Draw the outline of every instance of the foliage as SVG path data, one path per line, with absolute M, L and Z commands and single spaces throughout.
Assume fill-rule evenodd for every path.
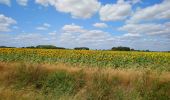
M 62 62 L 63 63 L 77 64 L 81 64 L 91 66 L 103 67 L 120 68 L 120 69 L 124 68 L 128 69 L 130 68 L 149 69 L 164 71 L 170 71 L 170 53 L 162 52 L 130 52 L 110 51 L 105 51 L 85 50 L 62 50 L 54 49 L 56 50 L 50 49 L 27 49 L 23 48 L 19 49 L 15 48 L 1 48 L 0 51 L 0 61 L 19 61 L 39 63 L 58 63 Z
M 132 50 L 128 47 L 123 47 L 119 46 L 121 47 L 113 47 L 112 50 L 115 51 L 128 51 Z
M 4 46 L 0 46 L 0 48 L 14 48 L 16 47 L 12 47 Z
M 73 49 L 78 50 L 89 50 L 89 48 L 87 47 L 76 47 Z
M 57 47 L 53 45 L 37 45 L 39 46 L 34 46 L 22 47 L 23 48 L 29 48 L 42 49 L 66 49 L 63 47 Z
M 57 47 L 52 45 L 39 45 L 34 48 L 47 49 L 66 49 L 62 47 Z
M 20 63 L 18 64 L 8 64 L 0 65 L 5 68 L 2 70 L 0 79 L 0 83 L 4 83 L 5 85 L 0 84 L 0 100 L 5 100 L 11 97 L 9 100 L 30 100 L 28 99 L 35 100 L 170 100 L 170 79 L 162 78 L 168 75 L 166 74 L 162 75 L 157 73 L 153 73 L 153 71 L 145 70 L 147 71 L 137 70 L 141 72 L 136 73 L 135 71 L 126 70 L 122 71 L 113 69 L 91 68 L 85 67 L 84 69 L 78 70 L 81 66 L 74 67 L 61 65 L 51 65 L 46 66 L 41 64 Z M 53 70 L 47 68 L 52 66 Z M 9 88 L 11 92 L 6 92 Z M 10 84 L 6 85 L 9 80 Z M 2 77 L 6 72 L 6 76 Z M 6 68 L 8 65 L 8 71 Z

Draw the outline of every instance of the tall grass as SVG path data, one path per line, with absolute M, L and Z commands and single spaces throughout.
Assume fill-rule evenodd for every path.
M 165 73 L 167 74 L 161 73 L 153 72 L 149 70 L 141 71 L 143 70 L 117 70 L 106 68 L 108 69 L 102 68 L 91 68 L 79 66 L 73 67 L 67 64 L 58 64 L 54 65 L 44 64 L 17 63 L 16 63 L 0 63 L 0 70 L 1 74 L 0 79 L 0 100 L 8 99 L 11 100 L 17 100 L 21 99 L 30 100 L 71 100 L 170 100 L 170 73 Z

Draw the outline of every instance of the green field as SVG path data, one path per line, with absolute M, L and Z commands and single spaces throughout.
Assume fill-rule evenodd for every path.
M 45 49 L 30 49 L 8 48 L 1 48 L 0 51 L 0 100 L 66 100 L 170 100 L 170 53 L 160 52 L 134 52 L 106 51 L 84 50 L 67 50 Z
M 138 52 L 110 51 L 105 51 L 85 50 L 63 50 L 43 49 L 15 49 L 3 48 L 5 49 L 0 49 L 0 61 L 11 62 L 19 62 L 21 61 L 37 63 L 52 63 L 50 64 L 57 63 L 66 63 L 73 64 L 73 65 L 77 64 L 95 67 L 101 67 L 108 68 L 106 67 L 117 68 L 121 68 L 125 69 L 134 68 L 141 68 L 141 69 L 145 68 L 162 71 L 170 71 L 170 53 L 156 52 Z

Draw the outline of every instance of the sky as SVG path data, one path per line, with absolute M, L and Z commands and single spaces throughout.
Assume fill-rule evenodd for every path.
M 170 50 L 170 0 L 0 0 L 0 46 L 10 46 L 21 47 L 26 46 L 47 45 L 54 45 L 60 47 L 70 48 L 79 47 L 88 47 L 92 49 L 109 49 L 113 47 L 120 46 L 125 46 L 136 49 L 144 50 L 148 49 L 154 51 L 165 51 Z

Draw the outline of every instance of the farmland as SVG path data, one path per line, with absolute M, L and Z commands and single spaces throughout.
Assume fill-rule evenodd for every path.
M 106 67 L 117 68 L 129 69 L 132 68 L 142 68 L 140 69 L 146 68 L 155 70 L 166 71 L 170 71 L 170 53 L 156 52 L 126 52 L 112 51 L 108 51 L 82 50 L 63 50 L 43 49 L 19 49 L 7 48 L 3 48 L 5 49 L 0 49 L 0 61 L 4 61 L 8 62 L 12 61 L 13 62 L 19 62 L 21 61 L 37 63 L 67 63 L 75 65 L 77 64 L 80 65 L 85 65 L 95 67 L 101 67 L 108 68 Z
M 81 100 L 170 100 L 170 53 L 162 52 L 136 52 L 128 51 L 130 52 L 120 51 L 108 51 L 86 50 L 69 50 L 47 49 L 36 49 L 14 48 L 0 48 L 0 70 L 1 74 L 0 79 L 0 99 L 5 100 L 3 99 L 15 100 L 22 99 L 43 100 Z

